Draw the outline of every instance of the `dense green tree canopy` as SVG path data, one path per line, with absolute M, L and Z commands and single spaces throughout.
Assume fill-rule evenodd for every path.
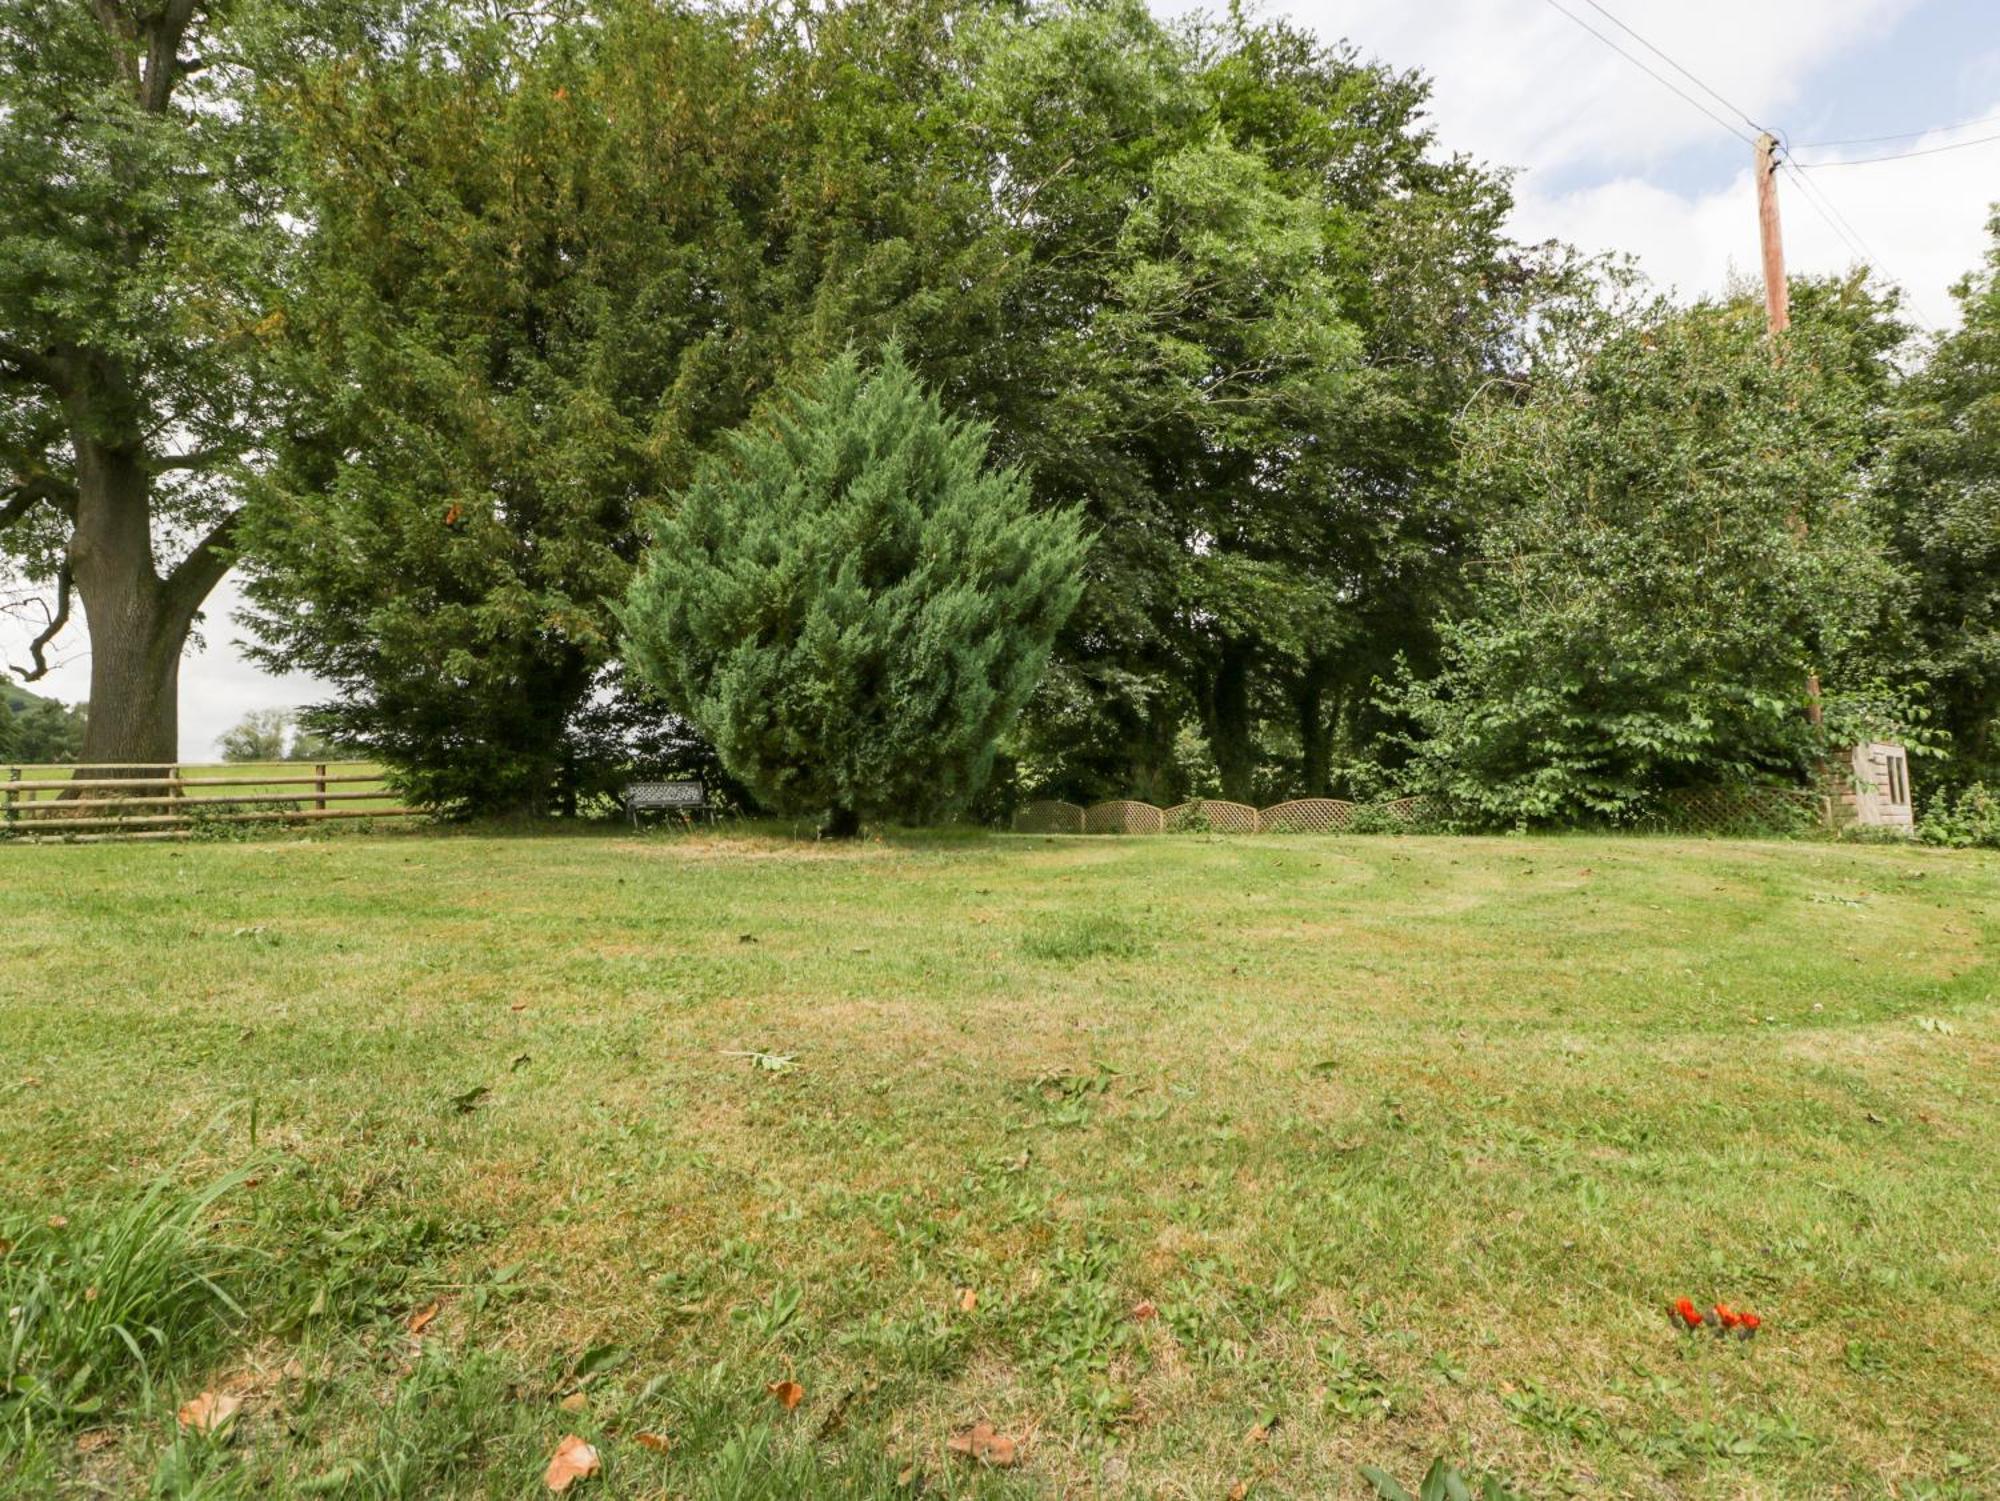
M 1877 509 L 1864 482 L 1882 350 L 1856 333 L 1876 327 L 1873 317 L 1803 317 L 1779 344 L 1766 338 L 1761 307 L 1746 299 L 1679 310 L 1653 304 L 1596 321 L 1536 375 L 1522 398 L 1486 402 L 1468 421 L 1466 478 L 1492 519 L 1481 535 L 1470 608 L 1446 626 L 1443 672 L 1404 684 L 1404 702 L 1420 734 L 1410 780 L 1489 820 L 1558 821 L 1629 816 L 1667 788 L 1730 779 L 1798 779 L 1830 745 L 1806 715 L 1808 675 L 1824 675 L 1834 745 L 1885 709 L 1878 634 L 1898 581 L 1885 556 Z
M 0 755 L 22 764 L 50 765 L 76 763 L 82 756 L 87 710 L 85 705 L 67 705 L 0 684 Z
M 827 811 L 830 831 L 851 835 L 862 817 L 924 822 L 965 810 L 989 778 L 997 745 L 1041 679 L 1055 636 L 1080 599 L 1087 546 L 1075 512 L 1036 512 L 1020 472 L 988 468 L 986 431 L 946 415 L 893 349 L 870 375 L 851 354 L 834 362 L 793 399 L 737 434 L 664 512 L 621 615 L 634 667 L 714 745 L 722 764 L 768 807 L 787 812 Z
M 1937 726 L 1947 735 L 1942 758 L 1926 758 L 1926 773 L 1948 785 L 1981 780 L 2000 786 L 2000 218 L 1994 219 L 1985 264 L 1955 289 L 1963 320 L 1900 389 L 1898 428 L 1886 483 L 1896 509 L 1893 545 L 1912 574 L 1910 671 L 1929 682 Z
M 360 4 L 287 5 L 277 0 L 0 0 L 0 560 L 48 589 L 50 629 L 35 643 L 33 677 L 45 669 L 43 650 L 80 602 L 91 635 L 90 759 L 115 762 L 175 757 L 177 667 L 192 621 L 227 566 L 240 501 L 239 471 L 268 436 L 276 404 L 268 358 L 282 324 L 281 291 L 298 236 L 287 222 L 281 128 L 273 122 L 264 85 L 334 40 L 368 37 Z
M 1794 335 L 1774 362 L 1747 309 L 1623 310 L 1566 251 L 1509 243 L 1507 181 L 1434 137 L 1423 83 L 1278 21 L 1158 19 L 1141 0 L 847 0 L 830 6 L 593 0 L 528 15 L 420 0 L 392 27 L 272 71 L 256 119 L 281 121 L 293 228 L 258 300 L 257 390 L 288 405 L 279 436 L 257 451 L 247 515 L 213 514 L 248 551 L 265 658 L 336 685 L 310 722 L 392 765 L 409 796 L 455 809 L 568 806 L 645 765 L 715 771 L 711 748 L 619 670 L 613 614 L 641 550 L 641 514 L 677 494 L 770 393 L 844 349 L 893 341 L 946 410 L 982 422 L 1043 513 L 1081 506 L 1097 541 L 1049 671 L 1002 748 L 998 793 L 1177 798 L 1197 786 L 1248 799 L 1368 789 L 1413 753 L 1433 784 L 1455 763 L 1511 815 L 1611 814 L 1678 778 L 1797 774 L 1808 758 L 1797 687 L 1817 667 L 1837 722 L 1896 719 L 1929 680 L 1964 769 L 1993 757 L 1991 452 L 1983 434 L 1992 271 L 1967 283 L 1967 329 L 1903 382 L 1900 323 L 1859 281 L 1798 285 Z
M 628 578 L 640 504 L 686 482 L 700 456 L 786 371 L 871 330 L 945 323 L 931 287 L 974 280 L 953 247 L 970 229 L 934 201 L 979 195 L 959 163 L 935 159 L 959 137 L 923 116 L 944 21 L 920 8 L 859 7 L 780 28 L 764 12 L 612 1 L 572 28 L 439 20 L 439 39 L 324 73 L 295 100 L 319 232 L 291 317 L 290 369 L 301 416 L 247 522 L 266 659 L 332 680 L 341 694 L 309 719 L 396 766 L 410 795 L 445 806 L 540 808 L 594 789 L 641 757 L 676 759 L 688 751 L 616 674 L 609 608 Z
M 435 802 L 544 804 L 578 772 L 578 718 L 605 703 L 610 646 L 605 608 L 632 563 L 638 506 L 673 489 L 764 391 L 849 343 L 892 335 L 951 407 L 991 423 L 996 453 L 1026 469 L 1042 507 L 1083 503 L 1100 534 L 1086 597 L 1016 744 L 1024 780 L 1081 794 L 1174 790 L 1176 740 L 1212 742 L 1225 784 L 1331 779 L 1332 744 L 1368 717 L 1361 687 L 1394 650 L 1426 655 L 1429 601 L 1448 586 L 1463 527 L 1449 488 L 1451 410 L 1508 355 L 1509 330 L 1544 278 L 1499 235 L 1507 197 L 1498 177 L 1437 153 L 1423 120 L 1423 87 L 1280 25 L 1162 26 L 1138 0 L 1031 6 L 851 3 L 775 25 L 779 11 L 602 2 L 577 26 L 440 21 L 441 38 L 327 69 L 293 100 L 318 235 L 286 320 L 300 416 L 247 530 L 269 658 L 340 685 L 319 721 L 408 769 L 410 790 Z

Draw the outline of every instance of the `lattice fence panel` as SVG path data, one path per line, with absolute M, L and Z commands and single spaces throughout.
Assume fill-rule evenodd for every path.
M 1086 810 L 1078 805 L 1058 800 L 1040 800 L 1016 810 L 1013 826 L 1016 832 L 1051 834 L 1055 833 L 1078 834 L 1086 831 Z
M 1298 833 L 1334 833 L 1346 831 L 1354 822 L 1356 804 L 1343 800 L 1316 798 L 1294 800 L 1263 810 L 1259 817 L 1259 829 L 1269 832 Z
M 1411 830 L 1423 830 L 1437 827 L 1444 819 L 1446 810 L 1441 800 L 1425 795 L 1417 795 L 1369 805 L 1370 812 L 1390 825 Z
M 1675 790 L 1661 796 L 1648 823 L 1671 832 L 1706 833 L 1738 833 L 1748 831 L 1780 833 L 1799 832 L 1825 824 L 1827 815 L 1825 797 L 1810 790 L 1746 785 Z
M 1168 830 L 1203 830 L 1220 833 L 1256 833 L 1259 828 L 1259 812 L 1252 806 L 1224 800 L 1198 799 L 1166 810 L 1165 825 Z
M 1165 812 L 1159 808 L 1146 803 L 1129 800 L 1113 800 L 1091 806 L 1085 813 L 1084 831 L 1088 833 L 1121 833 L 1150 834 L 1163 832 L 1165 827 Z

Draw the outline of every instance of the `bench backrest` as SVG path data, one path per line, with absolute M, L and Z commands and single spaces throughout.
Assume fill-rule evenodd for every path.
M 630 808 L 673 808 L 701 806 L 705 800 L 705 786 L 700 780 L 682 780 L 678 781 L 633 783 L 624 789 L 625 804 Z

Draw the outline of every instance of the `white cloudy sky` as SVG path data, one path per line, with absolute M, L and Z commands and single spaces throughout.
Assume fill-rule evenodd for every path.
M 1430 74 L 1442 144 L 1518 170 L 1515 232 L 1524 239 L 1563 238 L 1586 249 L 1630 251 L 1654 279 L 1690 295 L 1715 290 L 1758 266 L 1749 146 L 1557 12 L 1559 3 L 1748 132 L 1736 112 L 1706 96 L 1604 15 L 1626 23 L 1754 120 L 1784 134 L 1807 164 L 2000 136 L 2000 2 L 1976 0 L 1597 0 L 1482 0 L 1269 0 L 1262 9 L 1288 14 L 1327 37 L 1347 36 L 1367 54 Z M 1952 315 L 1947 287 L 1979 259 L 1988 204 L 2000 199 L 2000 141 L 1875 165 L 1821 166 L 1809 175 L 1882 274 L 1904 286 L 1920 321 L 1940 325 Z M 237 598 L 227 584 L 210 604 L 205 644 L 182 668 L 182 757 L 211 756 L 216 737 L 248 709 L 310 701 L 310 680 L 268 678 L 242 660 L 229 617 Z M 1782 180 L 1788 260 L 1798 271 L 1841 271 L 1858 258 L 1789 176 Z M 87 644 L 74 629 L 42 691 L 70 700 L 87 696 Z M 1810 149 L 1809 143 L 1893 135 L 1974 120 L 1985 125 L 1857 146 Z M 17 662 L 27 631 L 0 620 L 0 650 Z M 1181 0 L 1156 0 L 1166 12 L 1189 9 Z

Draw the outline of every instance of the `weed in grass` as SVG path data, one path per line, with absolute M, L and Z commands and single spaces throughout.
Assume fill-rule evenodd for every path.
M 1022 941 L 1023 952 L 1030 958 L 1057 963 L 1076 963 L 1099 958 L 1131 959 L 1142 956 L 1151 948 L 1141 931 L 1127 919 L 1116 915 L 1066 913 L 1042 917 L 1030 926 Z
M 63 1428 L 97 1417 L 121 1400 L 147 1400 L 168 1373 L 192 1369 L 222 1348 L 228 1325 L 243 1312 L 226 1286 L 240 1273 L 243 1256 L 213 1236 L 210 1219 L 223 1199 L 243 1185 L 251 1169 L 240 1168 L 192 1191 L 164 1176 L 124 1203 L 106 1198 L 52 1215 L 18 1212 L 0 1221 L 0 1306 L 6 1310 L 0 1349 L 0 1447 L 44 1424 Z
M 1475 1494 L 1471 1481 L 1455 1467 L 1440 1459 L 1434 1462 L 1421 1481 L 1418 1492 L 1414 1496 L 1383 1468 L 1363 1465 L 1360 1474 L 1368 1482 L 1380 1501 L 1472 1501 Z M 1520 1497 L 1494 1476 L 1488 1475 L 1479 1484 L 1476 1494 L 1480 1501 L 1521 1501 Z

